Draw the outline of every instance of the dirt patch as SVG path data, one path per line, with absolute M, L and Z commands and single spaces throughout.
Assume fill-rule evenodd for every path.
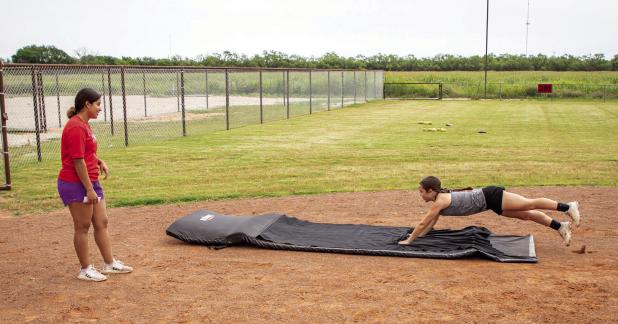
M 486 227 L 499 234 L 533 234 L 539 259 L 538 264 L 502 264 L 482 259 L 438 260 L 266 250 L 248 247 L 234 247 L 221 250 L 186 244 L 165 235 L 165 229 L 175 220 L 199 208 L 207 208 L 221 213 L 251 215 L 275 211 L 317 222 L 350 223 L 403 226 L 418 221 L 427 207 L 413 190 L 366 193 L 351 193 L 209 202 L 191 204 L 111 209 L 109 215 L 114 254 L 137 269 L 130 275 L 113 275 L 108 281 L 100 283 L 83 282 L 76 279 L 78 264 L 72 245 L 72 224 L 67 210 L 59 210 L 48 214 L 0 219 L 0 299 L 0 315 L 6 322 L 112 321 L 149 322 L 188 321 L 233 322 L 242 321 L 309 322 L 394 321 L 511 322 L 616 322 L 618 318 L 618 231 L 615 220 L 617 214 L 618 188 L 545 187 L 541 188 L 517 188 L 512 191 L 531 196 L 545 196 L 564 201 L 579 199 L 584 220 L 581 227 L 575 231 L 572 247 L 564 247 L 557 232 L 536 224 L 499 217 L 489 212 L 466 218 L 442 218 L 436 228 L 459 228 L 472 224 Z M 92 239 L 91 257 L 97 266 L 102 262 Z M 554 217 L 564 219 L 564 215 L 552 211 Z M 585 253 L 576 253 L 582 245 L 586 245 Z

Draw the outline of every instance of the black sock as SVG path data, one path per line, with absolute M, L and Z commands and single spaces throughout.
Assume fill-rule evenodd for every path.
M 563 212 L 565 212 L 569 210 L 569 205 L 567 204 L 558 202 L 557 206 L 557 210 Z
M 558 221 L 552 219 L 552 220 L 549 226 L 550 227 L 553 229 L 558 230 L 560 229 L 561 225 Z

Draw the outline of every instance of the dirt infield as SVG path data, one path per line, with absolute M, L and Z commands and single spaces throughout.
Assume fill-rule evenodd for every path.
M 572 247 L 563 247 L 558 233 L 533 223 L 501 218 L 488 212 L 467 218 L 441 218 L 436 228 L 459 228 L 472 224 L 486 227 L 498 234 L 534 234 L 539 264 L 504 264 L 481 259 L 441 260 L 265 250 L 247 247 L 235 247 L 219 250 L 185 244 L 165 235 L 165 229 L 176 219 L 198 208 L 207 208 L 221 213 L 249 215 L 275 211 L 317 222 L 350 223 L 402 226 L 418 221 L 427 207 L 413 190 L 366 193 L 348 193 L 225 201 L 109 210 L 110 228 L 115 256 L 136 268 L 131 275 L 112 275 L 108 281 L 100 283 L 83 282 L 76 279 L 78 264 L 72 245 L 72 223 L 66 209 L 47 214 L 0 219 L 0 317 L 3 322 L 29 322 L 90 321 L 115 322 L 266 322 L 396 322 L 617 322 L 618 315 L 618 231 L 616 227 L 618 188 L 560 187 L 516 188 L 511 191 L 531 196 L 544 196 L 563 201 L 579 199 L 584 223 L 575 231 Z M 101 258 L 91 237 L 90 253 L 95 265 L 100 266 Z M 587 246 L 585 253 L 576 253 L 583 245 Z M 550 212 L 556 218 L 565 218 L 557 212 Z

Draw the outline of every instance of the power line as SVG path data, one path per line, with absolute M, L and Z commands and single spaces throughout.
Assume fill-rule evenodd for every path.
M 526 26 L 526 30 L 525 49 L 525 55 L 528 56 L 528 37 L 530 21 L 529 20 L 530 4 L 530 0 L 528 0 L 527 3 L 527 11 Z

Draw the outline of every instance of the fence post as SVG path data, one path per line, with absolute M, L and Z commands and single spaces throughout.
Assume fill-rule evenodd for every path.
M 11 190 L 10 167 L 9 154 L 7 122 L 8 116 L 6 112 L 5 101 L 3 74 L 3 64 L 0 60 L 0 115 L 2 132 L 3 154 L 4 165 L 5 175 L 5 183 L 4 187 L 0 187 L 0 189 L 5 190 Z
M 179 77 L 179 73 L 180 72 L 176 71 L 176 86 L 177 104 L 177 111 L 180 112 L 180 97 L 179 92 L 180 84 Z
M 345 107 L 344 106 L 344 71 L 341 71 L 341 108 Z
M 373 85 L 374 95 L 374 99 L 377 99 L 377 94 L 378 88 L 376 82 L 376 71 L 373 71 Z
M 205 81 L 206 99 L 206 110 L 208 110 L 209 106 L 209 97 L 208 76 L 208 70 L 205 70 Z
M 225 108 L 226 114 L 226 130 L 229 130 L 230 128 L 229 123 L 230 125 L 229 114 L 229 78 L 228 73 L 229 75 L 228 69 L 225 69 L 225 90 L 226 104 Z
M 289 87 L 289 70 L 290 69 L 286 70 L 286 95 L 287 99 L 286 110 L 287 119 L 291 118 L 290 117 L 290 106 Z
M 37 150 L 37 157 L 39 162 L 43 161 L 42 160 L 41 151 L 40 139 L 39 120 L 37 97 L 37 85 L 36 72 L 33 64 L 31 68 L 32 84 L 33 104 L 34 112 L 35 130 L 35 134 Z
M 184 80 L 184 69 L 181 69 L 180 74 L 180 88 L 181 100 L 182 128 L 182 132 L 183 136 L 186 136 L 186 122 L 185 101 Z
M 439 100 L 442 100 L 443 98 L 443 84 L 444 83 L 440 82 L 439 87 Z
M 55 79 L 56 91 L 57 99 L 58 117 L 58 127 L 60 128 L 62 127 L 61 120 L 61 112 L 59 94 L 59 83 L 58 74 L 56 70 L 55 75 Z
M 603 85 L 603 102 L 606 102 L 606 85 Z
M 107 115 L 105 95 L 105 80 L 104 74 L 101 75 L 102 87 L 102 98 L 104 114 L 104 122 L 107 122 Z
M 143 88 L 144 106 L 144 117 L 147 117 L 147 106 L 146 89 L 146 84 L 145 71 L 142 71 L 143 84 Z
M 108 75 L 108 90 L 110 109 L 109 114 L 110 116 L 110 120 L 111 134 L 113 137 L 114 133 L 114 128 L 113 113 L 112 94 L 111 72 L 111 67 L 107 69 Z
M 260 100 L 260 124 L 263 124 L 263 81 L 262 70 L 260 70 L 259 73 L 259 82 Z
M 353 75 L 354 91 L 354 99 L 353 103 L 356 104 L 357 98 L 357 82 L 356 71 L 353 71 Z
M 366 104 L 367 100 L 367 72 L 365 69 L 364 74 L 364 101 Z
M 122 92 L 123 110 L 124 128 L 125 146 L 128 146 L 128 134 L 127 119 L 126 98 L 125 76 L 125 72 L 124 68 L 121 68 L 121 86 Z
M 285 71 L 282 71 L 282 83 L 283 101 L 283 106 L 286 106 L 286 76 Z
M 47 133 L 46 116 L 45 100 L 44 93 L 44 89 L 42 72 L 38 69 L 38 84 L 39 98 L 40 106 L 39 104 L 40 116 L 39 114 L 40 121 L 40 125 L 43 131 L 43 132 Z
M 312 72 L 310 69 L 309 74 L 309 101 L 310 105 L 309 113 L 311 116 L 312 112 L 312 77 Z
M 330 83 L 330 71 L 331 70 L 327 71 L 327 81 L 328 85 L 327 90 L 327 110 L 330 111 L 331 101 Z
M 41 99 L 40 84 L 40 73 L 38 69 L 36 71 L 35 69 L 36 85 L 36 94 L 37 98 L 38 114 L 39 128 L 41 132 L 43 132 L 42 113 L 41 107 L 42 105 Z

